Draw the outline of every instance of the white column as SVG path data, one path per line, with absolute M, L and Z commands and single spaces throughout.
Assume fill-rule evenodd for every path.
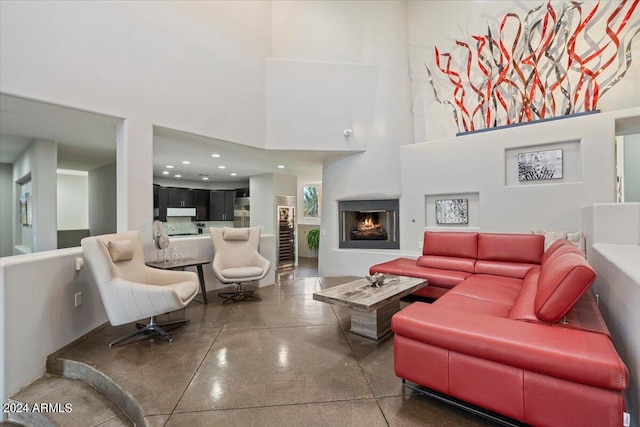
M 117 232 L 140 230 L 144 246 L 149 249 L 152 242 L 153 198 L 153 127 L 150 123 L 133 119 L 127 119 L 119 124 L 117 134 L 117 164 L 116 168 L 117 182 Z

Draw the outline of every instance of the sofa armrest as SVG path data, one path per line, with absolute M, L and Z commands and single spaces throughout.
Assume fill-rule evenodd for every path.
M 415 302 L 394 315 L 392 319 L 392 329 L 398 335 L 445 349 L 489 360 L 522 369 L 589 385 L 625 391 L 629 384 L 629 374 L 609 338 L 605 335 L 556 326 L 525 322 L 473 313 L 423 303 Z

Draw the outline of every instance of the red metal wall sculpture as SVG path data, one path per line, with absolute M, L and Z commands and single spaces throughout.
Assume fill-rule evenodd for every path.
M 599 2 L 589 9 L 579 2 L 573 1 L 554 7 L 550 1 L 528 11 L 523 18 L 514 13 L 508 13 L 498 22 L 488 26 L 487 35 L 471 35 L 472 41 L 467 42 L 459 40 L 450 52 L 444 52 L 435 47 L 434 65 L 444 78 L 435 81 L 431 68 L 425 64 L 436 101 L 450 106 L 459 131 L 465 132 L 596 110 L 600 98 L 624 77 L 631 64 L 631 43 L 640 30 L 640 0 L 622 0 L 618 2 Z M 442 95 L 451 92 L 450 98 Z

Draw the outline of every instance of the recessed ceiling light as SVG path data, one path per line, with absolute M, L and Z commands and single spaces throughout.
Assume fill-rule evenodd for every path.
M 190 161 L 184 160 L 186 161 L 182 161 L 182 164 L 188 165 L 192 163 Z
M 175 168 L 174 167 L 173 165 L 166 165 L 166 168 L 171 169 Z
M 230 173 L 231 176 L 237 176 L 237 173 L 233 172 L 235 173 Z
M 209 178 L 207 177 L 202 177 L 202 180 L 209 180 Z
M 214 158 L 219 158 L 221 157 L 220 154 L 215 153 L 210 156 Z
M 167 175 L 171 172 L 167 171 L 163 171 L 162 173 L 163 175 Z
M 282 169 L 286 168 L 285 167 L 284 165 L 278 165 L 277 168 Z
M 226 166 L 221 165 L 217 167 L 220 169 L 226 169 Z
M 179 174 L 175 174 L 177 175 L 174 175 L 174 177 L 179 178 L 183 176 Z

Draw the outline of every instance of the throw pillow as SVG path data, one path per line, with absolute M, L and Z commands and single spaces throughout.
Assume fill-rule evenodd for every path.
M 582 254 L 586 256 L 586 240 L 584 232 L 580 231 L 573 233 L 567 233 L 567 240 L 568 240 L 576 246 L 582 253 Z
M 556 240 L 567 239 L 567 231 L 547 231 L 540 229 L 532 229 L 532 234 L 537 235 L 544 235 L 545 239 L 544 244 L 544 248 L 545 252 Z
M 229 241 L 245 241 L 249 240 L 250 231 L 249 228 L 232 228 L 224 227 L 222 233 L 224 240 Z
M 119 241 L 108 241 L 107 245 L 112 261 L 115 262 L 131 260 L 133 257 L 133 245 L 131 240 L 121 240 Z

